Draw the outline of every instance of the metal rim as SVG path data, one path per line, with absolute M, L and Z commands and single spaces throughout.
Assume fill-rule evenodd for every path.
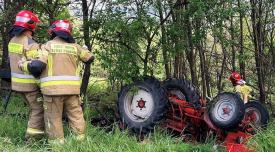
M 248 116 L 250 121 L 251 119 L 251 123 L 256 127 L 260 127 L 261 125 L 261 115 L 260 111 L 256 108 L 253 107 L 249 107 L 245 109 L 245 118 L 248 118 Z
M 236 106 L 235 102 L 230 101 L 229 97 L 224 99 L 216 103 L 214 110 L 214 115 L 217 120 L 224 122 L 231 120 L 236 110 L 235 108 Z
M 147 120 L 151 115 L 153 111 L 154 105 L 154 101 L 150 91 L 145 88 L 141 86 L 137 86 L 138 88 L 138 90 L 134 92 L 134 93 L 130 91 L 128 92 L 127 93 L 124 99 L 124 107 L 126 115 L 133 121 L 138 122 L 143 122 Z

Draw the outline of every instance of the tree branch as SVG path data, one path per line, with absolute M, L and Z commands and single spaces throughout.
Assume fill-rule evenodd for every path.
M 125 42 L 113 40 L 101 38 L 102 37 L 96 37 L 97 39 L 103 41 L 111 43 L 116 43 L 120 44 L 124 46 L 128 49 L 132 51 L 134 53 L 144 62 L 145 60 L 138 52 L 134 51 L 136 49 L 134 49 L 126 43 Z

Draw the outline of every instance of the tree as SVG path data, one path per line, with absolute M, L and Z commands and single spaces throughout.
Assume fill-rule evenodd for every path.
M 2 45 L 2 52 L 3 50 L 2 58 L 2 62 L 0 68 L 7 69 L 11 68 L 9 66 L 8 47 L 8 43 L 10 39 L 9 35 L 8 34 L 9 30 L 11 27 L 14 21 L 15 16 L 17 12 L 13 11 L 16 10 L 20 10 L 27 4 L 27 0 L 17 0 L 13 1 L 7 0 L 1 0 L 0 3 L 0 12 L 2 13 L 0 22 L 0 26 Z M 9 85 L 10 84 L 4 81 L 1 81 L 1 86 L 3 86 L 8 87 Z

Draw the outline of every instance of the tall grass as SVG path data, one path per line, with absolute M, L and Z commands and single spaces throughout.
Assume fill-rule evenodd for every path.
M 40 152 L 48 151 L 61 152 L 215 152 L 224 151 L 224 149 L 219 148 L 214 148 L 214 142 L 210 142 L 205 144 L 195 144 L 185 143 L 178 139 L 162 131 L 157 130 L 154 134 L 150 134 L 143 142 L 138 141 L 134 136 L 126 132 L 121 132 L 114 123 L 113 131 L 107 132 L 100 128 L 92 126 L 87 122 L 86 138 L 82 141 L 77 141 L 72 134 L 71 135 L 67 124 L 64 126 L 66 131 L 65 136 L 66 141 L 65 145 L 59 146 L 52 146 L 48 145 L 46 139 L 28 144 L 24 143 L 24 136 L 27 124 L 27 107 L 23 105 L 22 99 L 18 96 L 13 97 L 8 109 L 8 113 L 0 115 L 0 151 L 9 152 L 31 152 L 35 151 Z M 254 146 L 257 150 L 263 152 L 275 150 L 274 141 L 275 143 L 275 125 L 273 124 L 265 131 L 259 133 L 251 140 L 249 144 Z M 84 114 L 89 115 L 89 110 Z M 92 117 L 91 115 L 86 118 Z M 15 113 L 20 113 L 19 115 Z
M 248 146 L 253 148 L 255 151 L 256 152 L 275 152 L 275 121 L 273 120 L 270 124 L 266 130 L 258 131 L 258 133 L 252 138 L 250 140 L 248 144 Z

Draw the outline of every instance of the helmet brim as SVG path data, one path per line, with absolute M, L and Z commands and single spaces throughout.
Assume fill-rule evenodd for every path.
M 12 36 L 17 36 L 21 34 L 26 30 L 28 30 L 26 28 L 19 26 L 13 26 L 11 30 L 9 31 L 9 35 Z
M 53 34 L 58 37 L 63 39 L 64 40 L 69 43 L 75 43 L 75 39 L 72 37 L 72 35 L 66 32 L 62 31 L 52 31 Z
M 236 82 L 238 85 L 242 85 L 247 83 L 242 79 Z

